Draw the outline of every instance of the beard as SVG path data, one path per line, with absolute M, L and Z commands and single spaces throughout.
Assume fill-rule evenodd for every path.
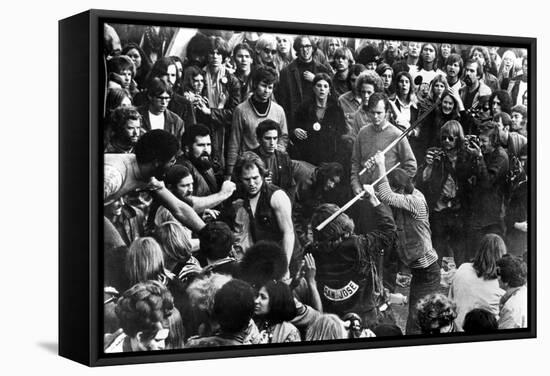
M 198 169 L 202 171 L 206 171 L 212 167 L 212 162 L 211 155 L 206 152 L 204 152 L 197 158 L 193 156 L 190 156 L 190 160 L 194 166 Z

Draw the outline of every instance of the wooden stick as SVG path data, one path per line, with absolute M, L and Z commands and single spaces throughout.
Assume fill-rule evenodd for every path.
M 438 104 L 437 102 L 418 118 L 415 123 L 408 128 L 397 138 L 388 145 L 382 152 L 382 155 L 386 153 L 390 150 L 396 145 L 404 138 L 408 136 L 414 129 L 418 127 L 421 123 L 430 113 L 434 111 Z M 367 170 L 366 166 L 359 172 L 359 176 L 363 175 Z
M 330 216 L 324 221 L 316 227 L 316 230 L 319 231 L 321 230 L 328 224 L 338 216 L 344 212 L 350 207 L 357 201 L 363 197 L 366 192 L 367 191 L 363 191 L 357 195 L 349 201 L 341 208 Z M 401 162 L 399 162 L 388 170 L 385 174 L 381 176 L 372 183 L 373 186 L 377 184 L 391 172 L 399 166 Z

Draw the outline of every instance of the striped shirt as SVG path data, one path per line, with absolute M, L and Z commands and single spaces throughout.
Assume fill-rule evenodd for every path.
M 377 195 L 379 200 L 391 207 L 401 209 L 409 212 L 413 219 L 429 221 L 429 211 L 427 203 L 422 193 L 416 189 L 414 189 L 412 194 L 400 194 L 394 193 L 391 189 L 387 179 L 383 179 L 377 187 L 378 194 Z M 437 261 L 438 257 L 436 252 L 432 247 L 430 250 L 421 257 L 412 263 L 409 267 L 419 269 L 425 268 Z

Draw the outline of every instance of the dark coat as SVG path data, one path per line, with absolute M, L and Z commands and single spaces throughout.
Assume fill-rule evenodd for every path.
M 164 113 L 165 119 L 164 126 L 164 130 L 172 134 L 177 138 L 178 142 L 181 142 L 181 139 L 184 132 L 184 123 L 182 119 L 177 115 L 170 110 L 166 109 Z M 149 119 L 148 110 L 148 105 L 145 105 L 138 108 L 138 112 L 142 115 L 142 127 L 147 131 L 151 131 L 151 124 Z
M 472 224 L 476 227 L 483 227 L 495 224 L 499 224 L 503 223 L 504 215 L 504 201 L 507 183 L 506 178 L 509 168 L 509 162 L 508 155 L 502 147 L 498 146 L 492 153 L 478 160 L 474 170 L 475 178 L 474 187 L 474 194 L 472 198 Z
M 199 111 L 195 111 L 196 121 L 206 125 L 210 128 L 211 133 L 212 149 L 212 157 L 215 162 L 220 164 L 223 168 L 225 165 L 225 149 L 226 143 L 225 134 L 229 132 L 231 127 L 234 109 L 241 103 L 241 86 L 239 80 L 232 74 L 227 71 L 225 75 L 226 83 L 222 85 L 223 94 L 226 98 L 223 108 L 210 108 L 212 114 L 206 115 Z M 205 86 L 205 91 L 208 89 Z
M 314 99 L 309 99 L 301 104 L 297 109 L 295 115 L 295 121 L 291 124 L 289 132 L 293 145 L 291 152 L 293 159 L 303 160 L 312 164 L 318 166 L 323 162 L 338 162 L 344 165 L 350 164 L 346 161 L 345 144 L 342 138 L 347 132 L 347 126 L 344 113 L 335 100 L 328 100 L 324 118 L 320 121 L 317 118 Z M 299 140 L 294 134 L 295 128 L 300 128 L 304 130 L 309 134 L 307 140 Z M 316 123 L 320 123 L 320 129 L 316 130 L 313 125 Z
M 473 161 L 466 151 L 461 149 L 458 153 L 455 168 L 453 168 L 451 162 L 445 154 L 442 154 L 440 158 L 435 159 L 432 165 L 432 171 L 429 179 L 423 182 L 422 176 L 427 165 L 423 165 L 419 170 L 417 177 L 417 187 L 424 195 L 428 204 L 430 211 L 433 211 L 442 193 L 445 184 L 450 174 L 453 179 L 457 187 L 457 195 L 452 203 L 452 208 L 455 210 L 464 209 L 470 199 L 466 194 L 468 193 L 472 194 L 471 189 L 468 189 L 469 184 L 469 179 L 473 174 Z
M 288 124 L 291 124 L 296 110 L 301 103 L 308 99 L 313 97 L 313 92 L 305 87 L 308 86 L 305 80 L 300 73 L 298 62 L 296 59 L 281 71 L 279 86 L 276 95 L 277 102 L 284 108 Z M 323 65 L 317 63 L 313 63 L 313 74 L 324 73 L 331 75 L 331 72 L 329 68 Z
M 394 245 L 396 240 L 396 228 L 390 211 L 385 205 L 381 204 L 372 211 L 374 211 L 377 225 L 374 230 L 364 235 L 352 235 L 340 241 L 313 243 L 306 247 L 306 252 L 312 254 L 316 261 L 318 290 L 321 296 L 324 310 L 341 316 L 349 312 L 357 313 L 363 318 L 369 316 L 374 310 L 378 303 L 376 298 L 381 291 L 379 275 L 374 275 L 382 249 L 388 249 Z

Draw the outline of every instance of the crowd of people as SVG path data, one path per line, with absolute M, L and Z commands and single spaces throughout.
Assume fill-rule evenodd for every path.
M 430 335 L 453 332 L 484 333 L 527 327 L 527 245 L 528 67 L 526 50 L 429 42 L 344 38 L 114 24 L 104 26 L 105 95 L 103 121 L 104 173 L 104 349 L 106 353 L 409 335 Z M 406 325 L 398 323 L 395 306 L 408 304 Z

